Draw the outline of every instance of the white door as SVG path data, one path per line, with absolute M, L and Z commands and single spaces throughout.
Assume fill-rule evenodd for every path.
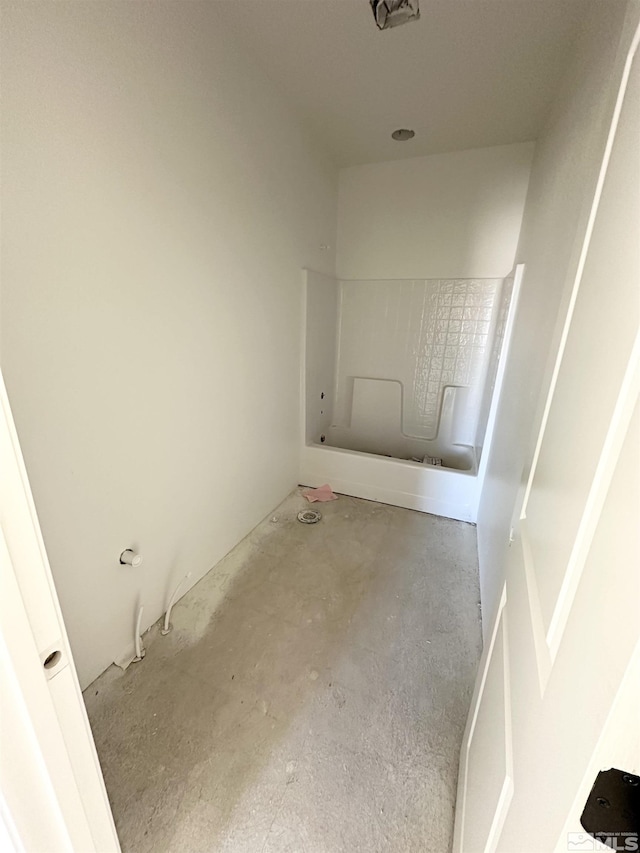
M 3 382 L 0 377 L 0 688 L 0 849 L 7 851 L 89 853 L 115 853 L 120 849 L 96 753 L 62 619 Z
M 515 512 L 507 577 L 500 606 L 483 658 L 462 750 L 454 852 L 499 851 L 506 853 L 606 849 L 581 830 L 579 818 L 597 771 L 614 766 L 638 774 L 640 770 L 640 553 L 639 436 L 640 338 L 638 332 L 640 267 L 640 63 L 634 50 L 630 55 L 587 232 L 577 280 L 565 324 L 528 481 Z M 636 840 L 627 838 L 618 849 L 637 850 Z

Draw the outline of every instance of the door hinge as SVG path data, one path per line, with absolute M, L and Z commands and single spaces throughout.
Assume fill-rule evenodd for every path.
M 598 773 L 580 819 L 581 824 L 588 834 L 597 839 L 606 846 L 617 851 L 639 851 L 638 843 L 640 839 L 640 776 L 614 768 Z

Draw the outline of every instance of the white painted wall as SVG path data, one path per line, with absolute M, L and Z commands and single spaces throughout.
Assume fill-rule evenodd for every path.
M 495 278 L 507 275 L 513 266 L 534 149 L 533 143 L 520 143 L 347 168 L 340 171 L 337 264 L 338 279 Z
M 593 192 L 601 162 L 627 44 L 631 37 L 631 25 L 624 27 L 625 3 L 597 4 L 590 10 L 572 63 L 536 148 L 517 258 L 526 265 L 501 404 L 497 415 L 495 435 L 479 509 L 478 532 L 484 628 L 491 626 L 504 580 L 511 519 L 517 493 L 526 477 L 533 455 L 533 443 L 540 421 L 545 388 L 549 385 L 551 359 L 555 358 L 561 328 L 575 276 Z
M 213 3 L 155 4 L 33 2 L 3 9 L 2 344 L 3 368 L 47 548 L 81 680 L 85 686 L 131 643 L 136 603 L 144 602 L 146 626 L 159 617 L 174 584 L 189 569 L 194 582 L 244 536 L 298 481 L 300 267 L 307 266 L 332 274 L 335 259 L 319 245 L 335 245 L 337 173 L 308 139 L 271 86 L 237 50 L 217 20 Z M 117 564 L 120 551 L 137 547 L 146 560 L 138 572 Z
M 305 422 L 304 431 L 305 442 L 319 442 L 321 434 L 326 433 L 331 425 L 333 417 L 333 404 L 335 393 L 336 353 L 338 315 L 338 282 L 334 277 L 320 274 L 306 269 L 304 282 L 306 303 L 303 317 L 305 340 L 304 367 L 305 374 L 304 399 Z

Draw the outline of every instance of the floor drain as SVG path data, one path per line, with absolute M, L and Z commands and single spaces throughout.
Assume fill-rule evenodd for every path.
M 321 520 L 322 516 L 320 512 L 315 510 L 305 510 L 298 513 L 297 517 L 299 521 L 305 524 L 312 524 L 316 523 Z

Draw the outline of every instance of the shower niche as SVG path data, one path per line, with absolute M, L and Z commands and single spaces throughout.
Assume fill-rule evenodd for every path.
M 473 522 L 493 423 L 492 411 L 497 404 L 506 345 L 521 268 L 505 278 L 340 281 L 305 270 L 303 334 L 304 423 L 301 480 L 306 486 L 329 480 L 334 488 L 347 493 Z

